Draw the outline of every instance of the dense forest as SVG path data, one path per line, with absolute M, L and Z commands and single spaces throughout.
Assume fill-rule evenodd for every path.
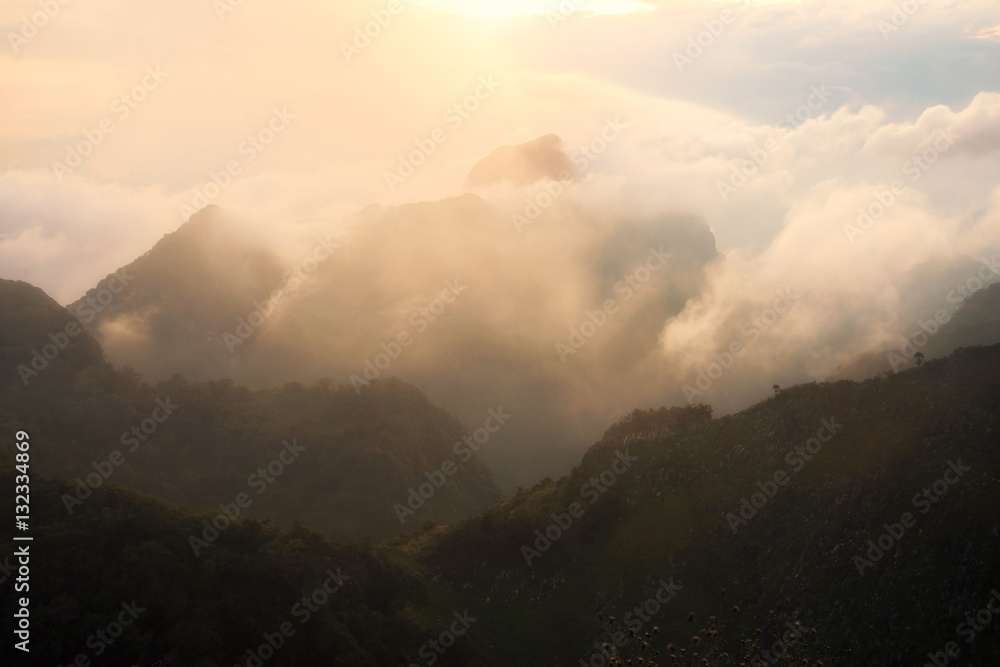
M 66 347 L 37 376 L 27 375 L 27 387 L 21 378 L 41 340 L 47 341 L 47 332 L 60 332 L 76 319 L 38 290 L 23 283 L 0 282 L 0 363 L 13 371 L 0 386 L 6 416 L 0 413 L 0 425 L 31 431 L 40 472 L 90 485 L 86 477 L 105 470 L 99 482 L 124 484 L 169 501 L 210 509 L 245 492 L 253 498 L 248 516 L 288 523 L 291 516 L 336 541 L 380 540 L 427 523 L 452 521 L 484 508 L 501 498 L 490 472 L 473 456 L 456 457 L 454 449 L 467 433 L 457 419 L 432 405 L 420 391 L 399 381 L 380 381 L 359 392 L 326 381 L 307 388 L 294 382 L 278 389 L 251 391 L 228 380 L 192 383 L 179 376 L 150 386 L 130 369 L 116 370 L 104 361 L 99 347 L 86 331 L 67 339 Z M 408 489 L 428 482 L 424 472 L 437 469 L 447 460 L 455 460 L 455 472 L 415 511 L 409 511 Z M 285 462 L 266 468 L 281 455 Z M 109 462 L 116 451 L 121 461 Z M 72 495 L 86 495 L 87 487 Z
M 177 377 L 154 385 L 108 364 L 94 340 L 79 332 L 26 385 L 18 371 L 49 332 L 62 331 L 73 318 L 35 287 L 0 283 L 0 360 L 15 371 L 3 383 L 0 429 L 28 431 L 32 440 L 33 621 L 38 637 L 30 664 L 69 664 L 82 654 L 96 664 L 175 665 L 412 665 L 695 664 L 752 664 L 782 654 L 782 664 L 913 665 L 955 640 L 976 664 L 1000 655 L 1000 617 L 969 635 L 963 620 L 989 603 L 1000 554 L 992 496 L 1000 471 L 996 447 L 1000 409 L 1000 346 L 964 349 L 912 369 L 859 382 L 843 381 L 790 387 L 740 413 L 715 419 L 707 406 L 634 411 L 611 425 L 570 474 L 501 499 L 486 470 L 470 463 L 443 486 L 413 524 L 401 526 L 391 507 L 425 472 L 439 469 L 465 431 L 456 419 L 434 407 L 419 390 L 398 381 L 377 381 L 360 393 L 331 383 L 252 391 L 227 381 L 196 383 Z M 15 462 L 6 449 L 2 461 L 4 504 L 11 505 Z M 7 527 L 0 561 L 8 578 L 15 554 Z M 286 469 L 269 481 L 259 470 L 277 459 Z

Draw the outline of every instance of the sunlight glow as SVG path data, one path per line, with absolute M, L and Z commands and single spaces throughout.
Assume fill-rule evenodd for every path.
M 522 15 L 539 15 L 572 11 L 595 14 L 616 15 L 648 10 L 654 7 L 638 0 L 420 0 L 421 4 L 438 8 L 444 11 L 452 13 L 469 14 L 487 17 L 508 17 Z

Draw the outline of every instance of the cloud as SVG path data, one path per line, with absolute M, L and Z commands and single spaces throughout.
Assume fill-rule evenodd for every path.
M 262 236 L 284 258 L 293 258 L 315 229 L 356 223 L 351 214 L 373 204 L 394 206 L 445 199 L 461 192 L 471 171 L 488 172 L 478 193 L 510 214 L 524 211 L 566 156 L 587 166 L 548 212 L 566 225 L 534 223 L 523 239 L 530 250 L 510 251 L 500 284 L 529 293 L 531 284 L 549 285 L 560 332 L 595 301 L 601 282 L 582 266 L 616 267 L 617 255 L 595 248 L 631 243 L 627 232 L 679 220 L 704 219 L 725 257 L 707 269 L 706 282 L 687 304 L 650 303 L 651 319 L 634 321 L 656 351 L 640 362 L 621 403 L 683 403 L 682 387 L 735 339 L 747 343 L 746 352 L 704 398 L 725 411 L 767 394 L 771 386 L 821 377 L 850 355 L 892 339 L 910 316 L 939 298 L 937 276 L 949 276 L 962 258 L 999 245 L 1000 95 L 996 90 L 995 3 L 930 1 L 885 39 L 877 26 L 893 8 L 861 2 L 737 3 L 657 2 L 655 11 L 621 15 L 574 16 L 554 27 L 541 15 L 486 20 L 410 5 L 367 38 L 360 37 L 378 7 L 369 3 L 245 3 L 221 17 L 203 1 L 159 2 L 141 10 L 118 0 L 68 5 L 20 50 L 0 53 L 0 95 L 17 102 L 4 107 L 0 143 L 0 275 L 32 281 L 66 303 L 177 227 L 198 196 L 224 207 L 250 234 Z M 51 167 L 110 117 L 116 126 L 72 174 L 59 179 Z M 674 60 L 728 8 L 735 17 L 682 72 Z M 159 67 L 169 75 L 122 119 L 113 106 L 142 81 L 149 67 Z M 397 188 L 387 187 L 386 176 L 431 136 L 445 136 Z M 803 295 L 767 332 L 751 323 L 788 287 Z M 34 2 L 10 2 L 0 8 L 4 35 L 37 9 Z M 628 125 L 619 138 L 595 152 L 604 127 L 615 118 Z M 266 130 L 276 107 L 295 116 L 287 128 L 271 137 Z M 115 331 L 123 345 L 142 330 L 142 322 L 123 320 Z M 466 108 L 485 76 L 500 82 L 495 92 Z M 270 139 L 252 158 L 241 148 L 254 137 Z M 949 130 L 957 139 L 945 150 L 925 153 Z M 593 366 L 591 379 L 620 358 L 610 353 Z M 551 320 L 519 310 L 549 335 Z M 741 330 L 748 320 L 760 333 L 751 346 Z M 393 257 L 404 263 L 408 248 L 394 246 Z M 587 401 L 559 396 L 577 409 Z M 522 146 L 541 138 L 537 154 Z M 361 52 L 345 58 L 344 44 Z M 456 251 L 445 235 L 439 246 Z
M 96 184 L 79 177 L 67 177 L 61 182 L 48 171 L 10 171 L 0 176 L 0 231 L 5 235 L 0 241 L 0 266 L 5 277 L 21 279 L 43 288 L 60 303 L 68 303 L 109 273 L 127 264 L 176 226 L 170 200 L 158 186 L 138 188 L 111 184 Z

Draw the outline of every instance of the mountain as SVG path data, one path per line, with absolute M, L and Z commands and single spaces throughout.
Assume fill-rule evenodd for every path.
M 220 379 L 230 370 L 231 358 L 220 353 L 214 331 L 227 329 L 236 318 L 247 314 L 246 305 L 270 293 L 275 285 L 280 284 L 284 269 L 279 256 L 256 237 L 249 237 L 217 207 L 211 205 L 200 211 L 176 231 L 163 237 L 154 247 L 131 263 L 102 280 L 67 309 L 83 323 L 108 353 L 113 363 L 134 368 L 151 378 L 164 379 L 178 373 L 193 379 Z
M 143 608 L 136 630 L 105 649 L 115 664 L 244 665 L 283 622 L 299 623 L 271 664 L 524 666 L 563 664 L 759 664 L 785 652 L 784 664 L 910 665 L 942 660 L 949 645 L 972 664 L 993 664 L 1000 656 L 1000 617 L 968 620 L 994 602 L 1000 550 L 993 492 L 1000 477 L 1000 346 L 964 348 L 918 367 L 869 379 L 798 385 L 734 415 L 716 419 L 707 405 L 633 411 L 612 424 L 566 477 L 541 482 L 448 525 L 416 524 L 379 547 L 334 545 L 302 525 L 283 531 L 267 522 L 314 524 L 328 536 L 356 531 L 351 512 L 376 525 L 408 486 L 427 484 L 428 506 L 451 493 L 484 491 L 471 465 L 449 475 L 438 457 L 454 455 L 448 441 L 467 436 L 414 387 L 383 379 L 361 389 L 325 384 L 253 391 L 223 380 L 192 384 L 179 377 L 151 386 L 90 356 L 67 368 L 67 381 L 28 390 L 14 381 L 1 386 L 0 430 L 31 433 L 33 548 L 44 544 L 31 572 L 43 572 L 32 590 L 44 603 L 32 608 L 40 664 L 71 660 L 127 606 Z M 34 287 L 0 284 L 9 321 L 29 321 L 9 305 L 16 302 L 42 324 L 41 330 L 2 334 L 29 347 L 53 324 L 73 319 Z M 305 626 L 294 605 L 342 573 L 352 578 Z M 117 486 L 125 481 L 203 508 L 169 506 Z M 13 454 L 0 452 L 6 499 L 11 502 Z M 132 436 L 141 442 L 134 452 L 108 454 L 116 442 Z M 461 618 L 468 624 L 454 644 L 443 632 Z M 16 544 L 6 539 L 0 563 L 8 573 Z M 80 485 L 108 474 L 87 493 Z
M 488 469 L 473 455 L 468 434 L 454 417 L 435 407 L 418 389 L 395 380 L 378 381 L 359 392 L 325 382 L 309 388 L 294 383 L 275 389 L 251 391 L 228 380 L 192 383 L 178 375 L 152 386 L 130 371 L 110 369 L 93 339 L 84 331 L 39 374 L 42 390 L 13 381 L 0 387 L 3 408 L 0 425 L 32 433 L 38 468 L 43 474 L 77 481 L 75 492 L 62 499 L 68 514 L 84 503 L 93 489 L 110 483 L 123 484 L 169 501 L 218 510 L 244 493 L 253 501 L 245 509 L 248 516 L 289 524 L 298 520 L 337 541 L 381 540 L 423 523 L 453 521 L 494 503 L 501 495 Z M 5 321 L 0 333 L 7 365 L 30 358 L 29 350 L 47 343 L 49 331 L 58 331 L 76 320 L 35 287 L 0 280 L 0 309 Z
M 789 664 L 917 665 L 955 640 L 965 664 L 995 664 L 1000 654 L 997 616 L 973 632 L 965 617 L 995 602 L 1000 546 L 993 494 L 1000 476 L 1000 346 L 964 349 L 914 369 L 857 383 L 845 381 L 797 386 L 735 415 L 714 419 L 706 405 L 634 412 L 613 425 L 568 477 L 544 482 L 462 522 L 397 539 L 395 544 L 421 563 L 445 589 L 436 605 L 467 606 L 480 616 L 482 665 L 605 664 L 601 644 L 614 645 L 616 633 L 633 626 L 648 647 L 635 640 L 618 651 L 623 658 L 649 660 L 652 649 L 661 651 L 657 664 L 766 664 L 764 651 L 789 649 Z M 790 626 L 801 634 L 792 642 L 786 632 Z
M 500 147 L 488 156 L 476 163 L 469 173 L 467 184 L 472 187 L 483 187 L 505 182 L 517 185 L 526 185 L 546 178 L 556 181 L 576 179 L 576 171 L 570 158 L 561 150 L 562 140 L 558 135 L 550 134 L 520 145 Z
M 208 667 L 261 664 L 275 665 L 395 667 L 412 659 L 428 633 L 406 609 L 422 604 L 428 595 L 423 581 L 403 560 L 381 548 L 330 545 L 316 533 L 299 526 L 287 531 L 251 519 L 226 527 L 205 554 L 195 555 L 188 543 L 214 516 L 148 499 L 121 488 L 99 488 L 85 506 L 68 516 L 59 497 L 73 492 L 73 484 L 32 475 L 31 542 L 13 542 L 13 522 L 4 522 L 0 569 L 12 590 L 17 563 L 30 561 L 30 589 L 20 589 L 30 600 L 29 653 L 18 652 L 8 640 L 0 651 L 8 665 L 100 664 Z M 4 449 L 0 475 L 0 496 L 7 507 L 14 506 L 13 458 Z M 5 594 L 1 607 L 6 618 L 14 618 L 19 596 Z
M 719 257 L 711 231 L 702 219 L 679 214 L 651 217 L 621 215 L 611 220 L 583 212 L 568 196 L 552 203 L 528 230 L 515 226 L 510 212 L 471 193 L 450 199 L 392 207 L 373 206 L 346 220 L 313 222 L 294 248 L 269 244 L 213 208 L 204 210 L 120 272 L 130 281 L 119 294 L 106 294 L 100 311 L 81 300 L 71 305 L 113 363 L 129 366 L 155 382 L 179 373 L 194 380 L 230 379 L 256 389 L 294 381 L 311 384 L 325 377 L 359 391 L 374 379 L 397 378 L 422 388 L 436 404 L 448 407 L 471 432 L 482 426 L 489 410 L 501 407 L 514 417 L 482 447 L 481 456 L 505 491 L 567 471 L 581 455 L 580 443 L 594 440 L 609 421 L 638 404 L 659 404 L 667 395 L 681 399 L 680 387 L 656 361 L 662 327 L 705 287 L 707 270 Z M 89 299 L 107 289 L 103 280 Z
M 0 280 L 0 365 L 6 370 L 0 378 L 0 388 L 15 387 L 34 393 L 43 388 L 49 390 L 63 387 L 81 372 L 89 368 L 101 368 L 106 364 L 100 346 L 80 322 L 40 289 L 25 282 Z
M 897 347 L 860 353 L 840 366 L 830 380 L 848 379 L 861 380 L 883 373 L 912 367 L 916 365 L 915 354 L 920 351 L 927 359 L 943 357 L 962 347 L 1000 344 L 1000 283 L 984 285 L 979 281 L 979 287 L 973 290 L 969 288 L 952 290 L 948 292 L 947 306 L 929 314 L 926 319 L 918 318 L 906 335 L 901 335 Z

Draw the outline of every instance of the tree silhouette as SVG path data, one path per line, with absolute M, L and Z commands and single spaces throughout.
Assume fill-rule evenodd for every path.
M 776 398 L 780 390 L 780 386 L 778 384 L 774 384 L 772 387 L 775 393 L 775 396 Z
M 926 356 L 923 353 L 918 351 L 914 356 L 914 358 L 918 367 L 922 365 Z

